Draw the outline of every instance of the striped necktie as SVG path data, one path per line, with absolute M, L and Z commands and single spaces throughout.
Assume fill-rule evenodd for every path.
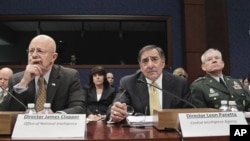
M 0 102 L 1 104 L 4 99 L 4 90 L 2 88 L 2 91 L 0 93 Z
M 47 94 L 45 86 L 45 81 L 43 77 L 41 76 L 39 79 L 39 87 L 37 95 L 36 104 L 36 109 L 38 113 L 39 111 L 43 110 L 44 106 L 44 104 L 46 101 L 46 96 Z

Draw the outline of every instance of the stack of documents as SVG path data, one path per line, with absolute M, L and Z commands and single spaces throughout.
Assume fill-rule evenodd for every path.
M 244 115 L 247 121 L 250 122 L 250 112 L 244 112 Z
M 135 127 L 137 126 L 141 126 L 145 127 L 148 126 L 153 126 L 153 116 L 128 116 L 127 119 L 127 123 L 131 126 Z

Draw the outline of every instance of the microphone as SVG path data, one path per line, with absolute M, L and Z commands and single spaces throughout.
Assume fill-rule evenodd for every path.
M 13 98 L 27 110 L 27 106 L 23 103 L 11 93 L 1 86 L 0 87 L 2 90 L 3 91 L 5 92 Z
M 120 100 L 123 94 L 124 95 L 126 91 L 127 90 L 122 88 L 122 90 L 121 88 L 122 92 L 119 96 L 118 100 Z
M 164 93 L 168 93 L 166 94 L 170 95 L 183 102 L 186 104 L 187 104 L 192 107 L 195 108 L 197 107 L 188 101 L 178 96 L 174 95 L 174 94 L 163 89 L 158 87 L 158 86 L 153 85 L 144 81 L 140 79 L 137 79 L 138 82 L 142 83 L 147 84 L 156 88 L 164 92 Z

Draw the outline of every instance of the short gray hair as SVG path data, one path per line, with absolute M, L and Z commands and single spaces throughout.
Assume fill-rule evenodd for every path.
M 206 57 L 207 53 L 212 52 L 210 51 L 214 51 L 218 52 L 220 57 L 222 58 L 222 54 L 218 49 L 212 48 L 210 48 L 204 52 L 201 57 L 201 61 L 203 65 L 204 64 L 206 60 Z

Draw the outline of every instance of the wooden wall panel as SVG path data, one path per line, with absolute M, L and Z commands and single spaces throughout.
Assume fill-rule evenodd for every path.
M 183 8 L 184 30 L 184 52 L 185 56 L 183 61 L 186 69 L 189 74 L 189 83 L 193 82 L 196 78 L 202 74 L 206 74 L 201 70 L 201 63 L 200 58 L 202 54 L 206 49 L 211 48 L 217 48 L 223 52 L 224 62 L 225 60 L 226 65 L 223 72 L 227 75 L 229 73 L 228 60 L 229 60 L 228 55 L 228 49 L 229 51 L 227 36 L 227 32 L 226 7 L 226 0 L 183 0 Z
M 186 28 L 185 33 L 186 40 L 185 41 L 186 48 L 186 52 L 192 52 L 203 51 L 206 45 L 207 44 L 203 44 L 206 42 L 205 24 L 204 11 L 204 7 L 199 5 L 186 5 L 185 8 L 185 26 L 189 28 Z
M 202 76 L 206 73 L 201 69 L 201 60 L 200 58 L 202 53 L 197 53 L 193 52 L 195 53 L 187 53 L 186 56 L 186 62 L 188 62 L 188 64 L 186 68 L 187 70 L 188 76 L 189 74 L 188 78 L 188 82 L 190 83 L 194 80 L 200 76 Z

